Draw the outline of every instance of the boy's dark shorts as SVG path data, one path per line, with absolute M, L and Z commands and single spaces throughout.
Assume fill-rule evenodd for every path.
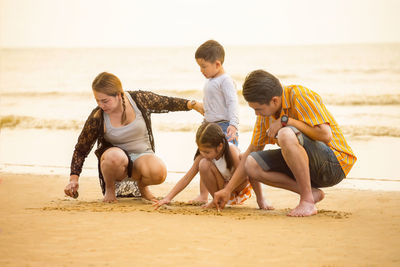
M 309 164 L 311 183 L 312 187 L 316 188 L 333 186 L 342 181 L 346 177 L 334 153 L 329 146 L 319 141 L 315 141 L 311 139 L 294 127 L 288 126 L 293 130 L 297 136 L 300 144 L 304 147 L 309 159 Z M 287 165 L 283 157 L 280 149 L 274 149 L 262 151 L 252 152 L 250 155 L 256 160 L 263 170 L 268 171 L 285 173 L 286 174 L 293 179 L 295 179 L 293 174 Z

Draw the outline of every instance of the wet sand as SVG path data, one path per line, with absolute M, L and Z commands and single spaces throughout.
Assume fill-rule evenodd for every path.
M 264 188 L 269 199 L 275 207 L 275 211 L 261 211 L 257 209 L 254 197 L 241 206 L 227 208 L 219 213 L 214 210 L 205 210 L 198 206 L 192 206 L 184 203 L 198 194 L 198 185 L 194 184 L 180 194 L 172 204 L 155 211 L 149 202 L 131 198 L 121 199 L 115 204 L 102 203 L 97 177 L 81 177 L 80 196 L 75 200 L 64 196 L 63 190 L 68 178 L 64 176 L 13 174 L 2 172 L 0 176 L 0 266 L 53 266 L 57 265 L 80 266 L 97 265 L 150 266 L 198 266 L 206 264 L 212 266 L 259 266 L 267 264 L 278 266 L 398 266 L 400 262 L 400 192 L 360 190 L 346 189 L 337 187 L 326 189 L 326 198 L 318 204 L 319 214 L 308 218 L 293 218 L 285 216 L 289 209 L 297 204 L 297 196 L 292 193 L 268 187 Z M 172 187 L 173 183 L 165 183 L 151 188 L 157 196 L 165 195 Z

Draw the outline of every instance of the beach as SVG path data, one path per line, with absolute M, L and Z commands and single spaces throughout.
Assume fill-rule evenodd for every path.
M 96 177 L 81 178 L 79 199 L 74 200 L 63 195 L 66 178 L 54 175 L 28 175 L 0 173 L 0 244 L 0 266 L 108 266 L 112 265 L 149 266 L 263 266 L 267 264 L 277 266 L 398 266 L 400 262 L 399 248 L 400 244 L 400 192 L 373 191 L 333 188 L 326 189 L 326 199 L 317 205 L 319 210 L 318 215 L 307 218 L 295 218 L 287 217 L 288 208 L 295 206 L 298 200 L 296 195 L 279 189 L 265 188 L 267 196 L 275 207 L 275 211 L 261 211 L 256 208 L 255 198 L 251 198 L 242 206 L 228 207 L 219 213 L 215 210 L 205 210 L 198 206 L 183 204 L 198 193 L 198 185 L 192 185 L 178 196 L 172 204 L 155 211 L 149 202 L 131 198 L 121 199 L 116 204 L 105 204 L 101 202 L 102 197 Z M 174 184 L 166 183 L 159 186 L 153 186 L 152 191 L 159 196 L 164 195 Z
M 220 212 L 186 204 L 198 194 L 199 176 L 169 205 L 156 211 L 149 202 L 131 198 L 121 199 L 115 204 L 104 204 L 97 176 L 97 162 L 92 150 L 85 162 L 80 180 L 79 199 L 65 197 L 63 190 L 68 183 L 72 153 L 81 129 L 89 113 L 96 105 L 90 87 L 93 79 L 100 71 L 109 71 L 120 77 L 125 90 L 148 90 L 164 95 L 201 100 L 204 80 L 194 60 L 195 47 L 79 48 L 30 48 L 0 49 L 0 266 L 108 266 L 112 265 L 175 266 L 244 266 L 400 266 L 400 176 L 398 172 L 398 153 L 400 145 L 400 44 L 355 44 L 344 45 L 227 47 L 226 69 L 237 85 L 240 117 L 239 134 L 239 148 L 243 152 L 250 143 L 255 116 L 241 96 L 241 85 L 247 73 L 260 68 L 277 75 L 283 84 L 301 84 L 317 92 L 340 125 L 345 137 L 358 159 L 346 179 L 334 187 L 325 189 L 326 198 L 317 205 L 319 213 L 309 218 L 290 218 L 285 214 L 299 202 L 296 194 L 267 186 L 262 188 L 276 209 L 272 211 L 258 211 L 255 197 L 250 198 L 244 205 L 227 208 Z M 204 118 L 195 111 L 152 114 L 156 153 L 167 165 L 168 173 L 165 183 L 150 188 L 157 197 L 165 196 L 190 167 L 196 150 L 195 131 Z M 267 144 L 267 149 L 276 148 Z

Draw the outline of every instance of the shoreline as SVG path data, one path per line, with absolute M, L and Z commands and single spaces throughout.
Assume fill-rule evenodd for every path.
M 174 199 L 172 204 L 155 211 L 149 202 L 133 198 L 121 199 L 115 204 L 103 203 L 97 179 L 82 179 L 80 185 L 80 195 L 78 199 L 65 198 L 63 191 L 65 184 L 64 176 L 13 174 L 0 173 L 0 266 L 36 265 L 40 266 L 69 265 L 112 265 L 203 266 L 241 265 L 262 266 L 269 264 L 280 266 L 397 266 L 400 262 L 398 248 L 400 244 L 400 193 L 334 188 L 325 189 L 326 198 L 317 205 L 319 214 L 306 218 L 291 218 L 285 214 L 298 203 L 298 196 L 288 191 L 268 187 L 264 192 L 275 207 L 274 211 L 259 211 L 254 196 L 241 205 L 226 208 L 220 213 L 183 203 L 197 196 L 199 186 L 192 184 Z M 163 196 L 173 187 L 171 182 L 150 188 L 156 196 Z
M 75 143 L 80 131 L 62 131 L 29 129 L 23 130 L 2 129 L 0 141 L 0 172 L 15 173 L 53 175 L 63 175 L 66 180 L 69 175 L 69 167 Z M 400 178 L 397 168 L 397 155 L 400 148 L 400 138 L 390 137 L 373 137 L 369 136 L 359 137 L 348 136 L 348 141 L 358 159 L 346 179 L 340 183 L 337 187 L 367 190 L 400 191 Z M 164 161 L 168 171 L 167 182 L 177 182 L 191 166 L 196 145 L 194 141 L 195 132 L 168 132 L 156 131 L 154 135 L 156 143 L 156 155 Z M 82 178 L 91 177 L 97 177 L 97 160 L 93 152 L 94 148 L 86 159 L 81 176 Z M 240 133 L 239 147 L 241 151 L 245 150 L 251 138 L 251 132 Z M 198 176 L 193 180 L 198 182 Z

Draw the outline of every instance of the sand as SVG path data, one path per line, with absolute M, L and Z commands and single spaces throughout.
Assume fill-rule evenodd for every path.
M 97 177 L 81 177 L 80 197 L 76 200 L 64 196 L 63 189 L 67 181 L 65 176 L 14 174 L 2 172 L 0 178 L 0 266 L 101 266 L 105 265 L 142 266 L 259 266 L 268 264 L 276 266 L 400 266 L 400 192 L 377 191 L 345 189 L 336 187 L 326 189 L 326 199 L 318 204 L 319 214 L 308 218 L 293 218 L 285 216 L 289 209 L 297 204 L 297 195 L 286 191 L 268 187 L 264 188 L 276 211 L 261 211 L 256 208 L 255 198 L 251 198 L 245 205 L 227 208 L 220 213 L 214 210 L 205 210 L 198 206 L 184 204 L 199 192 L 196 184 L 191 185 L 177 197 L 173 204 L 155 211 L 149 202 L 138 199 L 121 199 L 115 204 L 102 203 Z M 152 191 L 160 197 L 169 191 L 173 184 L 165 183 L 159 186 L 153 186 Z

